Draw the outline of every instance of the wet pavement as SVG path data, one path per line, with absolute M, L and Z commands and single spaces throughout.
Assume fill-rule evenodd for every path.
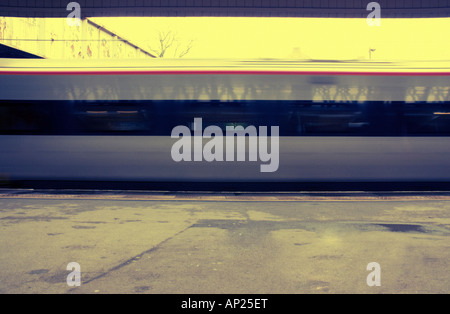
M 217 194 L 146 192 L 65 192 L 0 190 L 0 293 L 217 293 L 224 294 L 249 293 L 253 294 L 292 293 L 450 293 L 450 193 L 335 193 Z M 72 280 L 67 265 L 72 262 L 79 263 L 81 277 L 80 286 L 69 286 L 66 279 Z M 380 266 L 376 273 L 368 265 L 374 262 Z M 369 281 L 376 278 L 379 285 L 369 285 Z

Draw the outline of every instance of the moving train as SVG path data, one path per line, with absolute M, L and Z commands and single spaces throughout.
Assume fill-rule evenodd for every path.
M 265 60 L 103 60 L 90 60 L 0 59 L 0 180 L 4 185 L 24 187 L 32 185 L 58 187 L 86 187 L 93 183 L 102 188 L 118 186 L 122 188 L 147 187 L 166 190 L 172 183 L 188 190 L 200 185 L 204 189 L 244 189 L 256 186 L 263 189 L 274 189 L 299 184 L 340 188 L 345 184 L 418 184 L 427 187 L 434 183 L 450 183 L 450 62 L 396 62 Z

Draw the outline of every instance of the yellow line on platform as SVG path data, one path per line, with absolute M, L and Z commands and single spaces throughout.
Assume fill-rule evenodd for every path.
M 425 201 L 429 200 L 438 201 L 450 200 L 450 195 L 430 195 L 390 196 L 331 196 L 266 196 L 240 196 L 202 195 L 89 195 L 83 194 L 79 195 L 75 194 L 0 194 L 0 199 L 29 199 L 74 200 L 110 200 L 133 201 L 196 201 L 251 202 L 284 202 L 307 201 L 367 201 Z

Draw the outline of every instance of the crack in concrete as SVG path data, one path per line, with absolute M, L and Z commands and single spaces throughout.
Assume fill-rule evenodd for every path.
M 83 284 L 87 284 L 93 281 L 101 278 L 107 275 L 128 265 L 133 262 L 138 260 L 143 256 L 145 255 L 153 252 L 160 248 L 160 246 L 174 238 L 183 233 L 187 230 L 191 228 L 194 224 L 189 225 L 189 226 L 173 235 L 173 236 L 167 238 L 151 248 L 150 249 L 140 253 L 125 261 L 94 277 L 82 282 Z M 72 288 L 67 291 L 69 292 L 73 291 L 77 288 Z

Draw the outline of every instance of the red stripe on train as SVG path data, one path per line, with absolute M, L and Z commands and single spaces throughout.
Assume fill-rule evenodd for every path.
M 368 76 L 450 76 L 450 72 L 327 72 L 305 71 L 0 71 L 0 75 L 333 75 L 337 76 L 341 75 Z

